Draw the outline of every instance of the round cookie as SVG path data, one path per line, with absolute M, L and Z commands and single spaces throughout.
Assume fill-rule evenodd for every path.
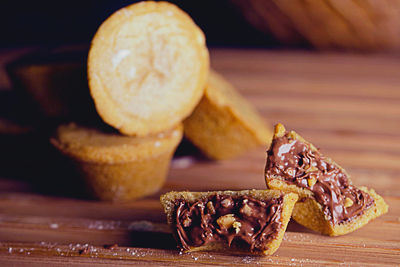
M 85 179 L 89 187 L 98 198 L 104 200 L 128 200 L 152 194 L 160 189 L 166 178 L 171 158 L 176 148 L 182 137 L 183 131 L 181 124 L 175 128 L 152 136 L 142 137 L 130 137 L 117 134 L 104 132 L 93 128 L 88 128 L 72 124 L 62 125 L 58 127 L 56 135 L 51 139 L 51 143 L 63 153 L 73 160 Z
M 142 136 L 167 130 L 177 125 L 192 112 L 203 94 L 209 67 L 209 57 L 203 32 L 199 29 L 188 15 L 174 5 L 166 2 L 145 1 L 131 5 L 121 9 L 113 14 L 102 24 L 93 38 L 88 58 L 88 75 L 90 91 L 99 114 L 104 121 L 124 134 Z
M 266 124 L 263 119 L 249 102 L 239 94 L 233 86 L 220 75 L 211 70 L 203 98 L 190 117 L 184 121 L 184 128 L 185 136 L 203 152 L 209 157 L 215 159 L 226 159 L 231 158 L 250 149 L 260 145 L 267 145 L 271 141 L 272 135 L 272 131 Z

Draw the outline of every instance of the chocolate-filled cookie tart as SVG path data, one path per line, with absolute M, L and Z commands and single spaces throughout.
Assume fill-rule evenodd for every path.
M 296 194 L 291 193 L 287 194 L 277 190 L 244 190 L 242 191 L 187 192 L 172 192 L 162 195 L 160 199 L 165 211 L 168 223 L 171 227 L 179 247 L 185 251 L 203 251 L 231 249 L 233 251 L 269 255 L 273 254 L 279 247 L 291 215 L 293 207 L 298 198 Z
M 126 135 L 144 136 L 168 130 L 179 124 L 182 120 L 191 114 L 203 95 L 209 67 L 209 56 L 205 41 L 205 36 L 201 30 L 186 13 L 173 4 L 166 2 L 143 1 L 128 6 L 119 10 L 110 16 L 99 28 L 92 41 L 88 57 L 88 79 L 91 94 L 94 100 L 97 111 L 104 121 Z
M 204 95 L 202 99 L 192 114 L 184 122 L 184 132 L 186 137 L 206 155 L 211 158 L 219 160 L 232 158 L 255 147 L 262 145 L 268 145 L 272 137 L 272 129 L 269 128 L 264 120 L 255 109 L 226 79 L 211 69 Z
M 183 132 L 182 125 L 170 130 L 155 135 L 144 137 L 136 137 L 122 136 L 117 133 L 81 126 L 73 123 L 59 126 L 55 135 L 51 140 L 52 144 L 73 161 L 85 180 L 89 188 L 98 199 L 115 201 L 124 200 L 129 200 L 152 194 L 159 190 L 164 183 L 169 168 L 169 164 L 176 147 L 182 138 Z
M 272 143 L 268 151 L 265 173 L 266 183 L 269 188 L 282 190 L 286 192 L 298 193 L 300 200 L 295 206 L 292 217 L 299 223 L 315 231 L 332 236 L 342 235 L 353 231 L 363 226 L 373 219 L 387 212 L 388 207 L 383 198 L 372 189 L 364 187 L 355 187 L 346 171 L 331 159 L 325 156 L 313 145 L 305 140 L 294 131 L 286 131 L 282 124 L 276 124 Z

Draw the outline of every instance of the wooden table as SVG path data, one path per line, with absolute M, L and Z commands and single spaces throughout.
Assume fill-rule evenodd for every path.
M 38 194 L 27 183 L 4 178 L 0 180 L 0 266 L 16 264 L 26 266 L 69 265 L 73 264 L 90 265 L 126 265 L 130 264 L 167 265 L 192 265 L 197 264 L 237 266 L 262 264 L 295 265 L 400 265 L 400 55 L 319 54 L 310 52 L 289 52 L 281 51 L 212 49 L 211 54 L 212 66 L 232 81 L 249 100 L 254 103 L 271 125 L 280 121 L 290 129 L 294 129 L 319 147 L 347 169 L 356 184 L 375 188 L 382 195 L 390 206 L 390 212 L 351 234 L 334 238 L 317 235 L 291 221 L 280 248 L 274 256 L 264 257 L 232 255 L 228 253 L 196 253 L 182 254 L 178 252 L 165 224 L 165 219 L 158 200 L 158 195 L 130 203 L 114 204 Z M 162 191 L 187 189 L 198 190 L 264 188 L 263 172 L 266 148 L 262 147 L 233 160 L 217 162 L 207 161 L 191 162 L 191 158 L 181 158 L 174 162 L 167 182 Z M 114 248 L 104 248 L 105 244 L 119 244 Z

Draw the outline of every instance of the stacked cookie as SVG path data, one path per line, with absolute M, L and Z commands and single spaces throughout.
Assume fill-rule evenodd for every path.
M 164 183 L 172 156 L 182 137 L 183 131 L 181 121 L 190 114 L 202 96 L 208 72 L 209 59 L 204 36 L 200 29 L 196 26 L 189 16 L 175 6 L 167 3 L 144 2 L 132 5 L 115 12 L 101 25 L 93 39 L 88 58 L 88 77 L 90 92 L 95 104 L 96 109 L 102 120 L 120 132 L 102 130 L 74 124 L 62 125 L 58 127 L 56 135 L 50 140 L 61 152 L 73 160 L 96 197 L 105 200 L 128 200 L 151 194 L 159 190 Z
M 232 157 L 254 146 L 267 143 L 272 134 L 257 113 L 236 91 L 224 78 L 213 71 L 209 74 L 209 59 L 203 34 L 185 13 L 169 3 L 142 2 L 120 10 L 114 14 L 100 27 L 93 40 L 88 60 L 88 74 L 90 89 L 98 111 L 103 120 L 124 134 L 141 136 L 169 129 L 184 119 L 185 135 L 208 156 L 215 159 L 224 159 Z
M 231 84 L 209 67 L 209 55 L 203 33 L 187 14 L 171 3 L 146 1 L 130 5 L 115 12 L 100 26 L 93 39 L 87 58 L 87 77 L 89 88 L 85 88 L 81 81 L 87 78 L 82 72 L 85 68 L 81 63 L 80 53 L 58 53 L 47 63 L 39 60 L 17 62 L 9 67 L 10 75 L 38 105 L 40 111 L 47 117 L 70 118 L 76 122 L 60 125 L 50 142 L 74 163 L 96 197 L 105 200 L 129 200 L 151 194 L 159 190 L 165 181 L 172 156 L 184 133 L 204 154 L 213 159 L 228 159 L 259 145 L 267 145 L 273 134 L 255 110 L 236 90 Z M 82 93 L 89 91 L 97 112 L 93 118 L 92 106 Z M 112 128 L 96 122 L 98 116 Z

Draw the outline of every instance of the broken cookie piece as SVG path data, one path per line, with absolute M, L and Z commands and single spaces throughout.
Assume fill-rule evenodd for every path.
M 332 160 L 324 155 L 310 143 L 306 141 L 294 131 L 287 132 L 282 124 L 276 124 L 272 143 L 268 151 L 265 173 L 266 183 L 269 188 L 282 190 L 286 192 L 293 192 L 299 194 L 300 200 L 295 206 L 292 217 L 299 223 L 315 231 L 332 236 L 342 235 L 353 231 L 363 226 L 373 219 L 387 212 L 388 207 L 381 196 L 377 195 L 373 189 L 354 186 L 345 170 Z
M 235 251 L 249 252 L 259 254 L 271 255 L 277 250 L 281 242 L 294 206 L 298 198 L 296 194 L 291 193 L 285 194 L 277 190 L 244 190 L 242 191 L 187 192 L 172 192 L 162 195 L 160 199 L 166 213 L 168 223 L 171 227 L 179 246 L 182 250 L 189 251 L 221 250 L 229 248 Z

